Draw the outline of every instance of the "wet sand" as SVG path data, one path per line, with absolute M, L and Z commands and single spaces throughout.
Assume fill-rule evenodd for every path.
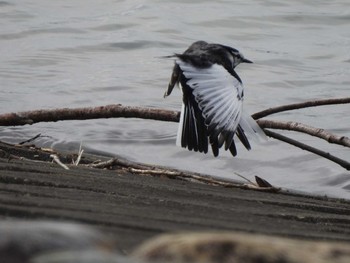
M 273 193 L 209 185 L 201 183 L 166 178 L 132 174 L 123 170 L 106 170 L 86 167 L 82 165 L 66 170 L 55 163 L 9 158 L 9 154 L 36 158 L 49 159 L 49 154 L 26 148 L 10 147 L 0 143 L 0 218 L 41 219 L 76 222 L 92 225 L 110 234 L 117 242 L 119 248 L 128 253 L 145 240 L 161 233 L 191 231 L 237 231 L 306 239 L 350 241 L 350 201 L 323 197 L 316 197 L 283 192 Z

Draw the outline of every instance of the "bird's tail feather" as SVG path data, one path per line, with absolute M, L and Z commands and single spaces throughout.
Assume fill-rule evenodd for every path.
M 244 112 L 243 113 L 239 124 L 248 138 L 253 140 L 259 142 L 267 141 L 267 137 L 265 133 L 260 127 L 254 119 L 249 115 Z
M 183 127 L 184 119 L 185 106 L 183 102 L 182 105 L 180 116 L 180 120 L 179 122 L 177 135 L 176 142 L 176 146 L 181 147 L 182 147 L 182 142 L 181 144 L 182 138 Z

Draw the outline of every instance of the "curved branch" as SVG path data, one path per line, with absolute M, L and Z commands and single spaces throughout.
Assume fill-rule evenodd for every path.
M 330 154 L 330 153 L 322 151 L 318 149 L 300 142 L 280 134 L 273 132 L 269 130 L 266 129 L 264 130 L 267 136 L 268 136 L 295 146 L 299 148 L 310 152 L 325 158 L 338 164 L 347 170 L 350 170 L 350 163 L 344 160 Z
M 82 120 L 104 118 L 116 118 L 120 117 L 127 118 L 136 118 L 149 119 L 163 121 L 178 122 L 180 113 L 177 111 L 141 107 L 123 106 L 119 104 L 115 105 L 111 105 L 95 107 L 77 108 L 71 109 L 67 108 L 47 110 L 38 110 L 0 115 L 0 126 L 14 126 L 38 123 L 39 122 L 53 122 L 67 120 Z M 347 137 L 334 135 L 321 129 L 316 128 L 299 123 L 267 120 L 257 120 L 258 124 L 263 128 L 268 128 L 298 131 L 324 139 L 329 142 L 339 144 L 345 146 L 350 147 L 350 139 Z
M 350 97 L 346 97 L 348 98 L 340 98 L 330 99 L 318 100 L 308 101 L 300 103 L 291 104 L 279 106 L 267 109 L 256 113 L 251 116 L 255 119 L 255 120 L 260 119 L 269 115 L 281 112 L 286 111 L 305 108 L 309 107 L 322 106 L 326 105 L 345 104 L 350 103 Z
M 179 122 L 180 113 L 177 111 L 139 107 L 123 106 L 119 104 L 117 105 L 110 105 L 91 108 L 92 107 L 69 109 L 69 108 L 46 110 L 39 110 L 15 113 L 4 114 L 0 115 L 0 126 L 14 126 L 38 123 L 39 122 L 53 122 L 67 120 L 82 120 L 104 118 L 113 118 L 117 117 L 150 119 L 154 120 L 174 122 Z M 299 123 L 291 122 L 283 122 L 264 120 L 257 120 L 258 124 L 263 128 L 272 128 L 277 129 L 292 130 L 301 132 L 324 139 L 331 143 L 336 143 L 345 146 L 350 147 L 350 139 L 344 136 L 342 137 L 332 134 L 321 129 L 316 128 Z M 348 163 L 338 158 L 314 148 L 303 144 L 293 140 L 285 141 L 284 136 L 272 132 L 265 129 L 266 134 L 279 140 L 287 142 L 305 150 L 312 152 L 339 164 L 348 170 Z
M 293 122 L 288 122 L 268 120 L 257 120 L 257 122 L 261 128 L 269 128 L 276 129 L 289 130 L 296 131 L 308 134 L 325 140 L 329 142 L 330 143 L 338 144 L 343 146 L 350 147 L 350 140 L 348 137 L 344 136 L 338 136 L 328 132 L 323 129 L 312 127 L 301 123 Z
M 38 110 L 15 113 L 4 114 L 0 115 L 0 126 L 19 126 L 29 124 L 29 125 L 41 122 L 53 122 L 67 120 L 83 120 L 105 118 L 116 118 L 120 117 L 129 118 L 137 118 L 150 119 L 164 121 L 178 122 L 179 120 L 180 113 L 176 111 L 140 107 L 122 106 L 120 103 L 115 105 L 111 105 L 94 107 L 77 108 L 69 109 L 71 108 L 66 108 L 47 110 Z

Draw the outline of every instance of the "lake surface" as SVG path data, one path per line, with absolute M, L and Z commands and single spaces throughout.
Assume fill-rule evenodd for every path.
M 181 106 L 181 93 L 177 89 L 165 100 L 162 95 L 167 87 L 173 64 L 172 60 L 159 57 L 182 52 L 194 41 L 201 40 L 229 45 L 238 49 L 255 64 L 238 65 L 237 71 L 245 84 L 245 110 L 252 113 L 274 106 L 317 99 L 348 97 L 350 92 L 350 10 L 348 1 L 322 1 L 312 2 L 304 0 L 278 1 L 161 1 L 63 0 L 59 1 L 29 0 L 0 1 L 0 113 L 67 107 L 85 107 L 120 103 L 130 105 L 179 110 Z M 36 141 L 38 145 L 60 149 L 77 151 L 81 140 L 85 148 L 123 156 L 136 161 L 205 173 L 224 178 L 241 179 L 233 173 L 238 173 L 252 180 L 256 174 L 277 186 L 315 194 L 350 198 L 350 172 L 327 160 L 273 139 L 263 144 L 253 144 L 253 149 L 248 152 L 239 144 L 237 157 L 233 158 L 222 151 L 219 157 L 190 152 L 175 146 L 177 124 L 137 119 L 103 119 L 99 120 L 42 123 L 29 126 L 0 128 L 0 141 L 19 142 L 40 133 L 45 136 Z M 327 130 L 340 135 L 350 136 L 350 105 L 320 107 L 282 113 L 267 118 L 288 121 L 297 121 Z M 339 146 L 330 145 L 318 139 L 290 132 L 282 133 L 350 161 L 350 149 Z

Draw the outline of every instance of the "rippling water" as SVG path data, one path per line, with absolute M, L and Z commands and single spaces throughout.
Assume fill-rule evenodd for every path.
M 254 64 L 239 66 L 237 70 L 245 85 L 245 109 L 252 113 L 274 106 L 314 99 L 349 96 L 350 80 L 350 11 L 348 1 L 322 1 L 312 2 L 304 0 L 278 1 L 152 1 L 72 0 L 67 1 L 13 0 L 0 2 L 0 113 L 64 107 L 79 107 L 103 105 L 115 103 L 180 110 L 181 95 L 178 90 L 166 99 L 162 97 L 169 79 L 173 62 L 159 57 L 184 51 L 190 43 L 199 40 L 221 43 L 237 48 L 248 58 L 253 60 Z M 239 146 L 239 156 L 234 158 L 224 152 L 217 158 L 188 151 L 175 146 L 177 124 L 136 119 L 109 119 L 107 120 L 71 121 L 52 123 L 42 123 L 31 126 L 0 128 L 0 141 L 17 142 L 40 133 L 49 137 L 40 138 L 39 144 L 69 150 L 77 150 L 81 140 L 87 148 L 125 156 L 134 160 L 212 174 L 221 177 L 238 179 L 233 172 L 237 172 L 251 179 L 257 175 L 278 186 L 311 193 L 350 198 L 350 173 L 337 165 L 319 157 L 272 139 L 261 145 L 253 145 L 253 150 L 249 152 Z M 282 120 L 293 120 L 324 128 L 338 134 L 350 136 L 350 111 L 348 105 L 307 109 L 279 114 L 270 118 Z M 284 133 L 350 161 L 350 150 L 342 147 L 329 145 L 317 139 L 291 133 Z

